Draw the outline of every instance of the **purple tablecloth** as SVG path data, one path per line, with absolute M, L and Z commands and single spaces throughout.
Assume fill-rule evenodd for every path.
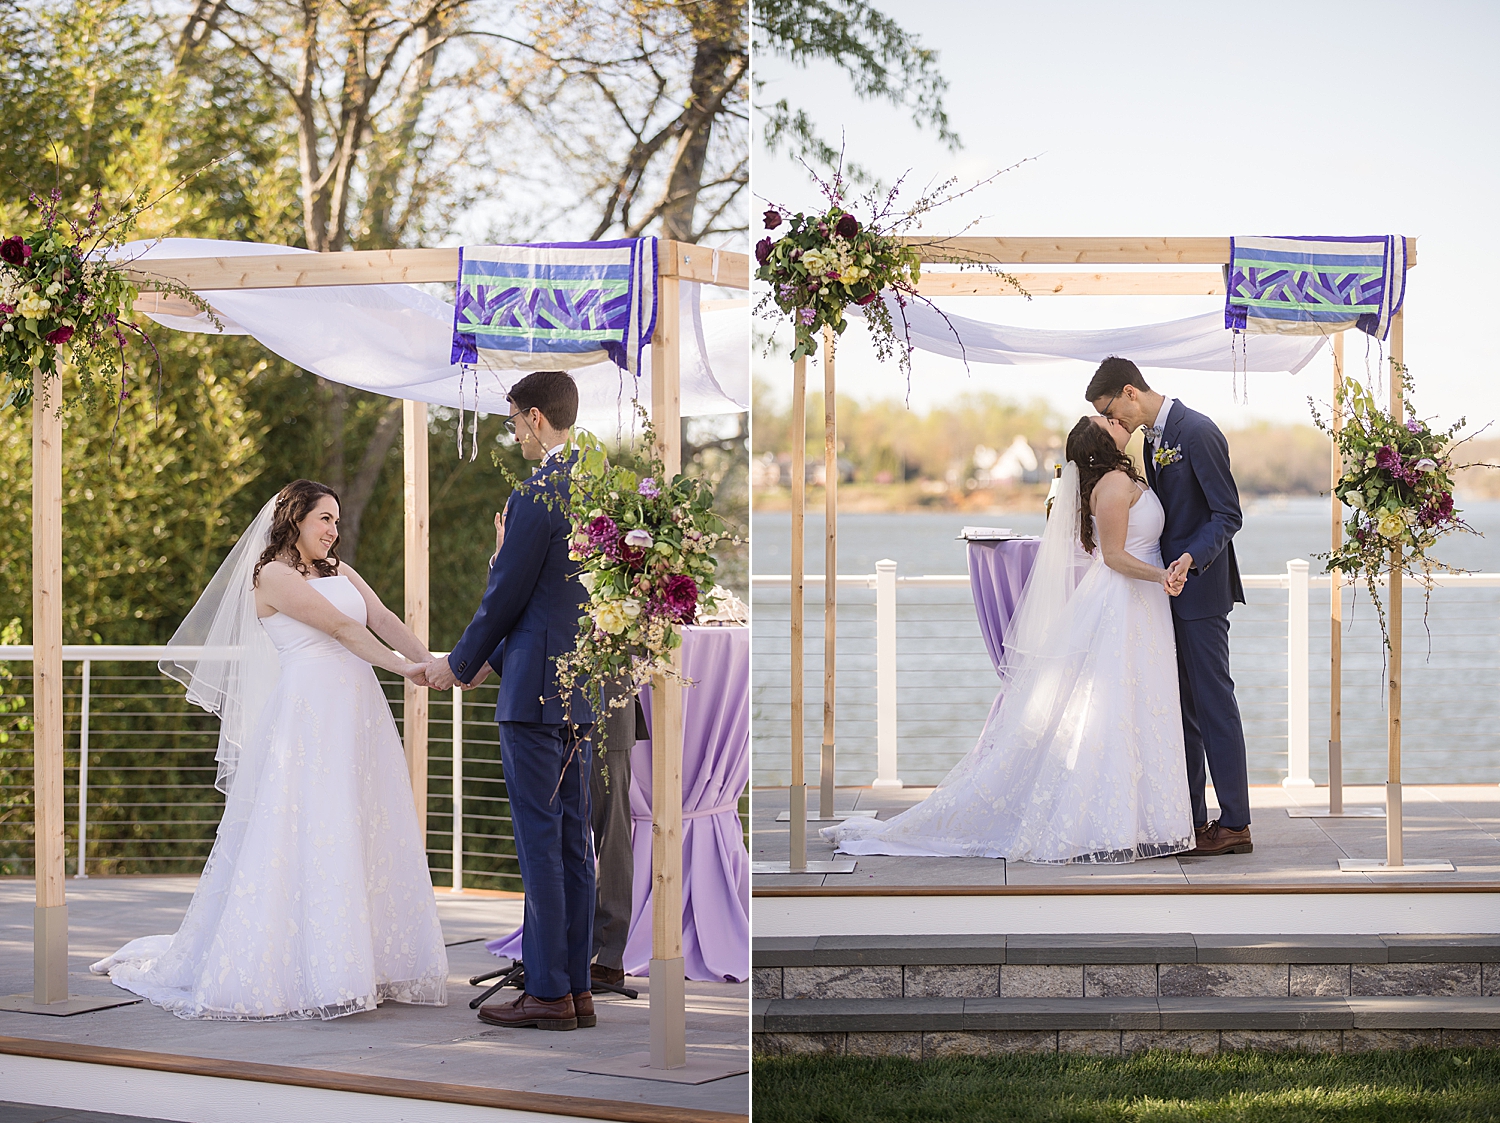
M 1014 539 L 998 541 L 969 541 L 967 553 L 971 588 L 981 633 L 993 664 L 998 672 L 1003 654 L 1003 637 L 1016 608 L 1035 559 L 1040 543 L 1038 539 Z
M 688 979 L 745 981 L 749 976 L 749 862 L 737 805 L 749 777 L 749 633 L 746 627 L 687 627 L 683 636 L 684 673 L 695 685 L 684 690 L 682 903 L 684 967 Z M 634 876 L 632 917 L 623 966 L 628 974 L 645 976 L 651 956 L 651 802 L 652 758 L 650 741 L 637 741 L 631 753 L 631 799 Z M 521 930 L 486 945 L 495 955 L 515 957 L 520 955 Z M 642 705 L 651 721 L 651 691 L 642 691 Z

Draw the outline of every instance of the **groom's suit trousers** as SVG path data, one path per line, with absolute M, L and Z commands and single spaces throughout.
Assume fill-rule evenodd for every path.
M 525 898 L 523 946 L 527 994 L 549 1001 L 590 990 L 590 966 L 595 890 L 595 874 L 589 810 L 589 777 L 593 770 L 590 726 L 504 721 L 499 723 L 501 756 Z
M 1220 810 L 1219 821 L 1227 828 L 1239 830 L 1249 826 L 1251 820 L 1247 779 L 1245 740 L 1229 665 L 1228 615 L 1185 620 L 1173 615 L 1188 779 L 1195 827 L 1208 822 L 1204 770 L 1212 777 Z

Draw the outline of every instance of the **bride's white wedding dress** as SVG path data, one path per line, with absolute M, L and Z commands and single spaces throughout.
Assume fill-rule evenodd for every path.
M 280 676 L 240 760 L 215 843 L 178 932 L 136 939 L 90 969 L 183 1018 L 246 1020 L 333 1018 L 374 1008 L 381 1000 L 444 1006 L 448 965 L 423 843 L 420 837 L 401 744 L 374 669 L 328 635 L 281 613 L 261 620 L 280 656 Z M 342 612 L 363 624 L 366 618 L 364 599 L 347 577 L 334 576 L 308 582 Z
M 1192 849 L 1194 841 L 1186 771 L 1172 615 L 1168 595 L 1159 584 L 1129 578 L 1107 567 L 1096 549 L 1078 585 L 1034 649 L 1007 661 L 1007 682 L 976 745 L 927 799 L 886 822 L 853 819 L 821 832 L 845 853 L 866 855 L 986 856 L 1034 862 L 1126 862 Z M 1130 510 L 1125 550 L 1140 560 L 1161 566 L 1159 542 L 1165 515 L 1156 494 L 1146 489 Z

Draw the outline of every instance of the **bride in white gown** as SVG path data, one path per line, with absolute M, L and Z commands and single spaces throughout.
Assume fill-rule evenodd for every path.
M 1118 424 L 1097 416 L 1081 419 L 1066 442 L 1068 461 L 1040 549 L 1006 642 L 1001 693 L 978 743 L 927 799 L 886 822 L 852 819 L 821 832 L 847 854 L 993 857 L 1044 863 L 1125 862 L 1187 851 L 1194 847 L 1169 593 L 1181 591 L 1184 567 L 1163 568 L 1159 545 L 1164 510 L 1122 453 L 1130 434 Z
M 434 1006 L 446 1004 L 447 958 L 400 739 L 372 664 L 410 677 L 431 657 L 424 646 L 336 553 L 338 497 L 322 484 L 299 479 L 268 503 L 230 555 L 171 642 L 192 649 L 162 664 L 162 670 L 187 685 L 189 699 L 221 717 L 218 786 L 228 794 L 217 837 L 181 926 L 175 934 L 140 937 L 90 968 L 180 1017 L 236 1021 L 332 1018 L 371 1009 L 384 1000 Z M 405 654 L 400 656 L 377 641 L 370 628 Z

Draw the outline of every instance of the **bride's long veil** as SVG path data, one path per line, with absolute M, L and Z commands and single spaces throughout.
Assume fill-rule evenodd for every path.
M 221 718 L 215 787 L 228 794 L 241 767 L 241 755 L 276 684 L 280 672 L 278 652 L 257 617 L 253 582 L 254 566 L 269 543 L 276 497 L 267 502 L 237 542 L 168 643 L 168 647 L 185 649 L 158 662 L 161 672 L 186 686 L 189 701 Z
M 1044 654 L 1063 654 L 1057 650 L 1056 637 L 1081 578 L 1094 559 L 1082 549 L 1080 538 L 1080 493 L 1077 464 L 1070 460 L 1064 467 L 1054 502 L 1027 582 L 1004 639 L 1004 653 L 999 673 L 1008 688 L 1015 676 Z

